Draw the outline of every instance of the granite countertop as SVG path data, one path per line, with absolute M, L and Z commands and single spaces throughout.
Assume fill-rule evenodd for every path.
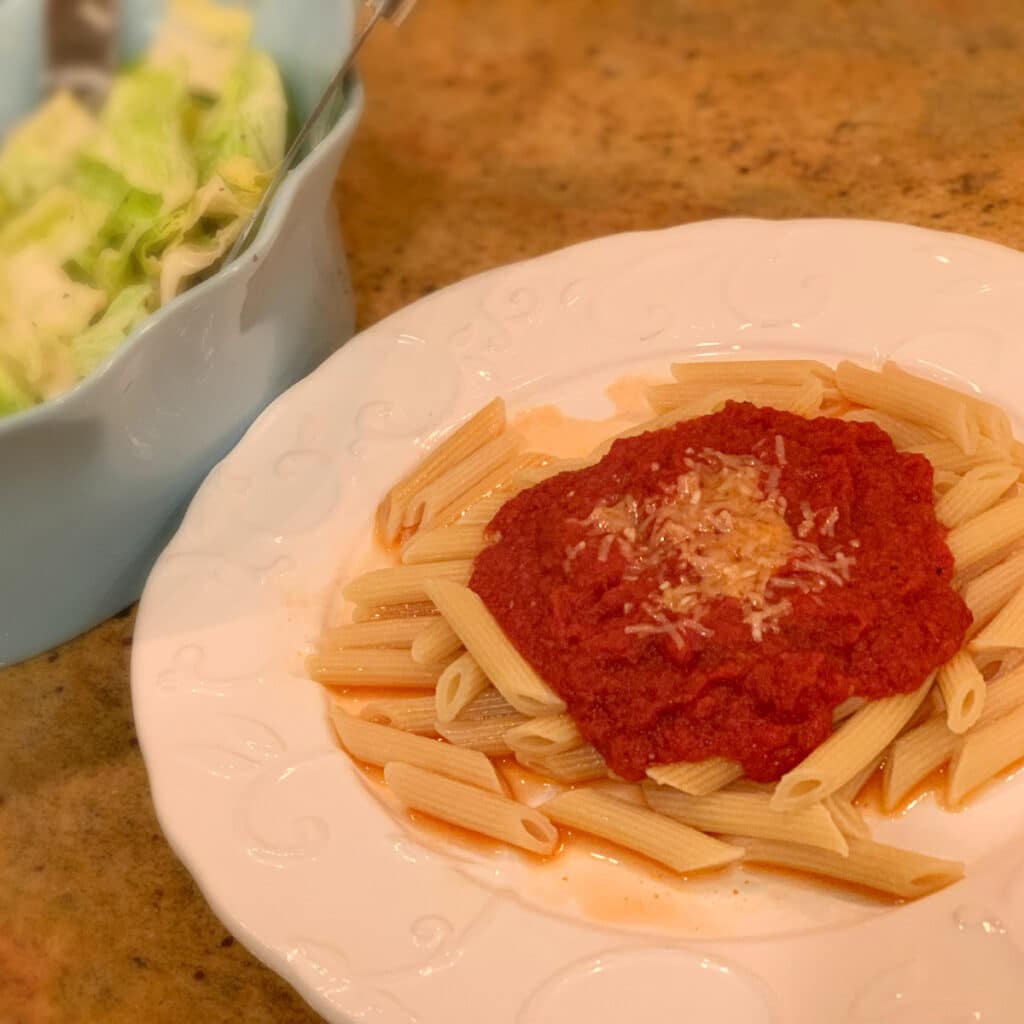
M 384 26 L 365 51 L 366 117 L 337 186 L 337 206 L 348 244 L 360 321 L 366 325 L 430 291 L 477 271 L 606 233 L 722 216 L 877 218 L 955 230 L 1014 245 L 1024 241 L 1024 29 L 1000 0 L 792 2 L 773 6 L 757 0 L 538 0 L 424 0 L 400 33 Z M 134 616 L 130 610 L 74 642 L 26 664 L 0 671 L 0 1022 L 175 1022 L 187 1019 L 298 1024 L 318 1019 L 297 996 L 227 935 L 164 840 L 155 819 L 132 721 L 127 671 Z

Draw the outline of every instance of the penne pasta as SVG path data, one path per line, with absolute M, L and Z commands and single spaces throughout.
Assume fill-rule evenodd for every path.
M 527 759 L 545 758 L 584 745 L 584 741 L 574 720 L 567 714 L 562 714 L 531 719 L 509 731 L 506 735 L 506 740 L 513 751 Z
M 414 534 L 402 547 L 401 558 L 403 564 L 420 564 L 473 559 L 484 548 L 484 524 L 471 524 L 445 527 Z
M 961 572 L 988 557 L 1007 548 L 1024 537 L 1024 495 L 1006 500 L 950 531 L 947 537 L 947 544 L 954 557 L 957 571 Z
M 325 630 L 320 636 L 320 652 L 343 649 L 376 647 L 385 647 L 403 649 L 410 649 L 415 638 L 430 624 L 430 619 L 425 617 L 383 619 L 347 624 Z
M 898 737 L 893 743 L 887 756 L 883 773 L 883 807 L 888 813 L 896 810 L 919 783 L 949 761 L 956 751 L 960 742 L 959 736 L 950 730 L 944 717 L 936 716 Z
M 967 403 L 968 413 L 977 423 L 981 435 L 992 440 L 1002 449 L 1008 453 L 1013 440 L 1012 427 L 1009 418 L 1004 410 L 971 394 L 959 392 L 937 382 L 925 380 L 914 376 L 891 361 L 884 364 L 883 373 L 904 381 L 908 380 L 917 382 L 931 388 L 940 399 L 951 392 Z
M 972 731 L 965 736 L 953 760 L 948 779 L 947 799 L 954 805 L 961 803 L 964 797 L 998 773 L 1024 757 L 1024 705 L 1017 708 L 992 722 Z
M 520 715 L 495 688 L 489 686 L 459 713 L 458 719 L 468 721 L 479 721 L 485 719 L 509 717 Z
M 1024 585 L 1022 585 L 1003 607 L 995 615 L 969 642 L 970 651 L 976 652 L 1024 648 Z
M 521 453 L 510 457 L 497 465 L 490 473 L 478 480 L 454 498 L 438 512 L 433 521 L 437 524 L 457 524 L 466 510 L 482 499 L 496 493 L 508 493 L 510 497 L 520 489 L 514 482 L 521 472 L 544 463 L 549 457 L 539 453 Z
M 370 764 L 383 766 L 392 761 L 399 760 L 494 793 L 506 793 L 506 787 L 495 766 L 484 754 L 374 723 L 348 714 L 338 704 L 331 706 L 331 720 L 342 744 L 353 757 Z
M 1006 463 L 990 463 L 970 469 L 935 505 L 936 516 L 941 523 L 950 528 L 961 525 L 992 507 L 1019 478 L 1020 468 Z
M 429 600 L 425 586 L 429 582 L 435 580 L 445 580 L 464 584 L 468 582 L 472 572 L 472 560 L 457 560 L 447 562 L 402 566 L 371 571 L 354 579 L 343 588 L 343 597 L 360 605 L 380 605 L 399 604 Z
M 922 455 L 930 461 L 935 472 L 951 472 L 962 474 L 974 469 L 1000 462 L 1005 463 L 1005 454 L 987 438 L 980 438 L 974 451 L 970 453 L 963 452 L 957 443 L 949 440 L 936 440 L 925 444 L 909 446 L 903 449 L 905 453 Z
M 961 650 L 938 670 L 937 682 L 945 704 L 947 725 L 953 733 L 963 733 L 978 720 L 982 712 L 987 688 L 982 674 L 966 651 Z
M 972 614 L 974 621 L 968 632 L 969 637 L 978 632 L 1010 599 L 1017 590 L 1024 585 L 1024 551 L 1020 551 L 1008 557 L 1002 562 L 967 582 L 961 591 L 961 595 Z
M 873 409 L 857 408 L 843 414 L 840 418 L 848 421 L 873 423 L 888 434 L 897 448 L 907 448 L 917 445 L 926 445 L 938 440 L 937 435 L 927 427 L 891 416 Z
M 526 721 L 526 716 L 514 711 L 511 715 L 494 716 L 477 720 L 459 719 L 445 722 L 435 721 L 435 727 L 438 733 L 455 746 L 475 750 L 492 757 L 501 757 L 512 752 L 506 738 L 508 731 Z
M 565 703 L 537 674 L 507 638 L 480 598 L 472 591 L 455 583 L 436 580 L 426 584 L 426 593 L 434 602 L 493 684 L 516 709 L 527 715 L 558 714 L 565 710 Z
M 490 681 L 470 653 L 466 652 L 459 656 L 445 668 L 438 680 L 435 693 L 435 702 L 436 718 L 442 722 L 448 722 L 457 718 L 477 698 L 490 687 Z
M 770 865 L 819 875 L 868 887 L 900 898 L 915 899 L 937 891 L 963 878 L 963 864 L 850 836 L 848 856 L 844 857 L 833 852 L 802 845 L 766 840 L 752 840 L 746 848 L 745 863 Z
M 352 624 L 359 624 L 405 618 L 428 618 L 439 614 L 431 601 L 417 601 L 400 603 L 393 605 L 356 605 L 352 611 Z
M 474 832 L 479 833 L 537 854 L 551 854 L 558 843 L 558 832 L 547 817 L 538 811 L 501 795 L 494 794 L 410 764 L 391 762 L 384 766 L 385 782 L 398 798 L 409 807 Z
M 371 722 L 424 736 L 436 736 L 433 696 L 419 698 L 403 698 L 383 699 L 371 701 L 362 707 L 358 716 Z
M 752 383 L 741 385 L 730 391 L 715 392 L 722 395 L 729 394 L 734 401 L 748 401 L 757 406 L 770 407 L 806 416 L 819 411 L 825 391 L 817 378 L 808 376 L 800 385 L 790 386 L 782 384 Z M 648 402 L 655 413 L 661 415 L 703 399 L 708 391 L 704 385 L 675 383 L 651 386 L 647 393 Z M 725 404 L 720 397 L 714 405 Z
M 855 800 L 868 781 L 878 770 L 884 766 L 885 761 L 884 757 L 880 757 L 867 763 L 845 783 L 835 791 L 835 795 L 845 800 L 851 801 Z
M 968 416 L 968 406 L 962 395 L 944 389 L 938 390 L 927 382 L 908 375 L 896 379 L 890 374 L 879 373 L 843 360 L 838 365 L 836 371 L 836 384 L 849 401 L 874 408 L 889 415 L 925 426 L 954 442 L 965 454 L 972 454 L 977 450 L 980 434 L 976 421 Z
M 425 529 L 433 525 L 443 525 L 445 521 L 440 513 L 463 495 L 472 490 L 474 485 L 499 470 L 511 475 L 515 458 L 522 445 L 522 437 L 512 432 L 507 432 L 487 442 L 463 460 L 450 466 L 442 475 L 427 485 L 409 499 L 402 525 L 404 529 Z
M 835 791 L 867 764 L 874 761 L 911 718 L 931 687 L 933 679 L 929 677 L 916 691 L 875 701 L 869 704 L 837 728 L 831 736 L 778 782 L 772 797 L 772 808 L 779 811 L 794 811 L 820 801 Z
M 587 467 L 594 464 L 594 460 L 590 458 L 575 458 L 554 460 L 544 465 L 522 470 L 515 478 L 515 482 L 525 487 L 531 487 L 554 477 L 564 472 L 573 472 Z
M 870 832 L 859 810 L 852 802 L 837 791 L 825 799 L 820 806 L 824 808 L 842 835 L 846 837 L 865 839 L 870 839 Z M 791 841 L 795 841 L 794 837 L 789 837 Z M 848 843 L 845 851 L 848 853 Z
M 594 747 L 588 744 L 544 757 L 536 758 L 527 758 L 517 754 L 517 761 L 532 770 L 565 784 L 574 784 L 608 778 L 609 773 L 604 759 Z
M 633 805 L 592 789 L 577 789 L 560 794 L 541 805 L 545 814 L 557 823 L 595 835 L 642 854 L 665 865 L 679 873 L 684 873 L 724 865 L 740 858 L 743 854 L 742 849 L 713 838 L 651 810 Z
M 684 793 L 696 796 L 703 796 L 716 791 L 741 777 L 744 769 L 737 763 L 723 758 L 711 758 L 700 762 L 682 762 L 666 765 L 655 765 L 647 770 L 647 776 L 657 783 L 677 789 Z
M 443 617 L 436 617 L 413 642 L 410 652 L 413 661 L 421 665 L 446 665 L 463 650 L 461 641 Z
M 459 526 L 480 525 L 487 526 L 501 508 L 515 494 L 512 489 L 508 488 L 484 497 L 473 503 L 465 510 L 454 525 Z
M 504 401 L 495 399 L 458 428 L 405 477 L 389 491 L 377 509 L 377 530 L 385 544 L 393 544 L 398 538 L 408 515 L 408 503 L 419 492 L 441 476 L 452 466 L 462 461 L 487 442 L 498 437 L 505 428 L 506 418 Z
M 673 363 L 670 368 L 673 376 L 681 383 L 708 384 L 715 386 L 761 383 L 800 385 L 810 376 L 816 377 L 824 383 L 831 385 L 835 383 L 835 370 L 820 361 L 801 359 L 783 359 L 779 360 L 757 360 L 753 361 L 713 360 Z
M 327 685 L 342 686 L 356 686 L 433 688 L 440 673 L 439 667 L 420 665 L 413 661 L 409 651 L 394 649 L 358 648 L 333 652 L 316 653 L 307 658 L 306 665 L 310 678 Z
M 699 830 L 707 832 L 779 839 L 820 847 L 845 855 L 848 849 L 845 839 L 823 804 L 816 804 L 793 813 L 780 813 L 770 808 L 771 793 L 763 791 L 741 792 L 724 790 L 705 796 L 693 796 L 647 781 L 642 784 L 644 798 L 651 809 Z

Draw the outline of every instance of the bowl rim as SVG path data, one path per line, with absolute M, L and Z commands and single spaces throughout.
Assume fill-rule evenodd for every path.
M 194 287 L 188 289 L 148 316 L 115 350 L 101 365 L 67 391 L 21 410 L 0 417 L 0 439 L 19 430 L 32 427 L 49 417 L 56 417 L 86 403 L 110 376 L 141 347 L 148 335 L 162 329 L 167 321 L 181 314 L 191 305 L 197 305 L 209 292 L 221 287 L 262 261 L 282 231 L 296 201 L 296 195 L 304 181 L 336 151 L 355 128 L 364 107 L 365 91 L 358 72 L 351 71 L 345 86 L 342 107 L 330 129 L 302 159 L 289 171 L 269 205 L 263 222 L 255 238 L 243 257 L 237 258 Z

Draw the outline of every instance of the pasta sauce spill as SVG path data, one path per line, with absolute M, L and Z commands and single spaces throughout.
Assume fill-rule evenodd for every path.
M 748 778 L 775 781 L 828 737 L 835 707 L 854 696 L 870 700 L 912 691 L 960 648 L 972 616 L 952 587 L 953 560 L 933 511 L 933 468 L 923 456 L 897 452 L 888 436 L 872 424 L 800 417 L 743 403 L 729 403 L 722 412 L 616 442 L 601 463 L 547 480 L 507 502 L 488 527 L 492 543 L 477 557 L 471 583 L 519 651 L 562 698 L 584 736 L 621 778 L 639 780 L 650 766 L 722 756 L 741 763 Z

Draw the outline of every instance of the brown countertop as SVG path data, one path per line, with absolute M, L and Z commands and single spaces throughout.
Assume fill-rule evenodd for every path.
M 476 271 L 603 234 L 721 216 L 841 216 L 890 219 L 970 233 L 1015 246 L 1024 243 L 1024 38 L 1019 5 L 993 0 L 944 0 L 766 4 L 756 0 L 508 0 L 425 0 L 400 32 L 383 27 L 362 60 L 368 95 L 366 117 L 338 185 L 338 205 L 349 248 L 361 324 L 368 324 L 425 293 Z M 0 672 L 0 1022 L 240 1021 L 297 1024 L 317 1019 L 297 996 L 226 934 L 165 842 L 154 817 L 131 717 L 127 663 L 134 617 L 126 613 L 55 652 Z

